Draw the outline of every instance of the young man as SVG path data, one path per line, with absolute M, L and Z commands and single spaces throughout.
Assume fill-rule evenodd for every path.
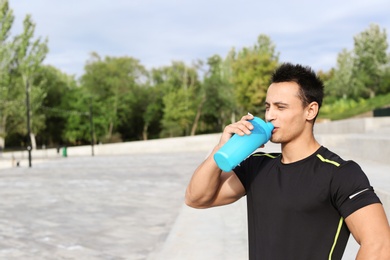
M 275 125 L 270 142 L 281 143 L 281 154 L 273 154 L 255 153 L 230 172 L 222 172 L 213 160 L 213 155 L 233 134 L 249 135 L 253 126 L 248 120 L 253 119 L 252 115 L 243 116 L 241 120 L 225 127 L 219 142 L 211 154 L 195 171 L 186 191 L 186 204 L 195 208 L 206 208 L 229 204 L 247 195 L 249 242 L 249 258 L 273 260 L 286 259 L 342 259 L 350 232 L 361 246 L 356 259 L 390 259 L 390 228 L 382 205 L 361 168 L 354 161 L 345 161 L 318 143 L 313 135 L 313 126 L 322 103 L 323 95 L 323 83 L 310 68 L 287 63 L 280 66 L 272 76 L 272 82 L 268 89 L 265 106 L 266 110 L 265 119 Z

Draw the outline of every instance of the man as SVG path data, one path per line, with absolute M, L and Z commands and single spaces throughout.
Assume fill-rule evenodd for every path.
M 267 94 L 265 105 L 265 119 L 275 125 L 270 142 L 281 143 L 281 154 L 273 154 L 255 153 L 230 172 L 221 172 L 212 157 L 233 134 L 249 135 L 253 127 L 249 121 L 254 117 L 250 114 L 243 116 L 241 120 L 225 127 L 220 140 L 209 157 L 195 170 L 186 192 L 186 204 L 195 208 L 206 208 L 229 204 L 247 195 L 249 246 L 249 258 L 270 260 L 341 259 L 351 232 L 360 246 L 357 259 L 390 259 L 390 228 L 382 205 L 361 168 L 354 161 L 345 161 L 318 143 L 313 135 L 313 126 L 323 100 L 323 83 L 310 68 L 287 63 L 280 66 L 274 73 Z

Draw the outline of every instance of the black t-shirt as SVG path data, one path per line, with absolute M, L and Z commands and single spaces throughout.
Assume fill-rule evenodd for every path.
M 320 147 L 314 154 L 302 160 L 289 164 L 282 164 L 280 154 L 254 153 L 238 166 L 234 170 L 245 188 L 247 197 L 249 245 L 249 259 L 282 260 L 291 260 L 341 259 L 347 243 L 350 233 L 344 221 L 353 212 L 367 205 L 380 202 L 362 169 L 354 161 L 345 161 L 335 154 L 324 147 Z

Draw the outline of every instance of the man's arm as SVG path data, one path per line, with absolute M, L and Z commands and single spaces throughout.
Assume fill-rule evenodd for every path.
M 206 208 L 228 204 L 233 202 L 245 195 L 245 190 L 241 182 L 234 172 L 224 172 L 219 169 L 213 158 L 213 156 L 230 138 L 233 134 L 245 135 L 246 134 L 251 134 L 252 124 L 247 121 L 253 119 L 253 115 L 246 115 L 239 121 L 230 125 L 226 126 L 222 134 L 219 144 L 215 147 L 213 151 L 201 165 L 196 169 L 186 190 L 185 201 L 187 205 L 196 208 Z
M 390 259 L 390 228 L 383 207 L 380 203 L 376 203 L 363 207 L 350 215 L 344 220 L 355 239 L 360 244 L 360 248 L 356 258 L 357 260 L 361 259 L 378 260 L 385 260 Z
M 234 172 L 224 172 L 220 170 L 214 161 L 212 153 L 195 171 L 189 184 L 186 191 L 185 201 L 187 205 L 196 208 L 206 208 L 224 205 L 232 203 L 236 201 L 240 198 L 245 195 L 245 190 L 241 182 L 235 174 Z

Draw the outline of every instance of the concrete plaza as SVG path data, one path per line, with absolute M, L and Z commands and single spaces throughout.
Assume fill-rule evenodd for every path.
M 184 188 L 189 179 L 190 171 L 204 158 L 204 153 L 187 153 L 117 156 L 74 157 L 51 159 L 35 165 L 31 168 L 23 167 L 4 169 L 0 171 L 0 259 L 135 259 L 146 259 L 161 248 L 182 207 L 184 195 Z
M 247 235 L 245 198 L 231 205 L 205 210 L 195 210 L 184 205 L 184 191 L 193 171 L 219 139 L 219 134 L 199 136 L 100 146 L 95 146 L 95 156 L 90 156 L 90 147 L 80 147 L 68 148 L 68 158 L 59 156 L 54 149 L 45 151 L 41 154 L 37 152 L 33 153 L 33 168 L 27 168 L 26 154 L 3 154 L 0 161 L 0 259 L 83 259 L 175 260 L 190 259 L 213 260 L 247 260 Z M 383 202 L 389 217 L 390 211 L 390 166 L 388 149 L 390 142 L 390 121 L 381 120 L 381 124 L 366 122 L 366 128 L 357 130 L 354 121 L 342 126 L 336 126 L 344 122 L 334 123 L 331 129 L 326 123 L 317 129 L 319 141 L 346 159 L 354 159 L 360 164 Z M 351 238 L 343 259 L 354 259 L 358 248 L 356 242 Z M 20 167 L 11 167 L 11 157 L 16 157 L 21 162 Z M 267 144 L 266 151 L 279 151 L 278 145 Z M 347 129 L 345 134 L 341 129 Z

